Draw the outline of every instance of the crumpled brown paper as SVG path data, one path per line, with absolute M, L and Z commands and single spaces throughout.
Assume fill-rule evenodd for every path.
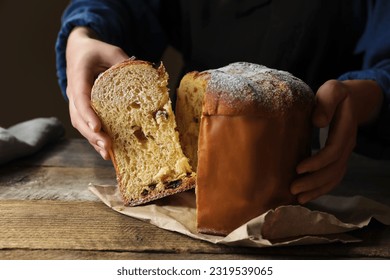
M 181 233 L 194 238 L 217 244 L 224 244 L 234 246 L 261 247 L 291 245 L 316 244 L 336 242 L 357 242 L 361 240 L 345 233 L 352 230 L 364 227 L 374 218 L 385 225 L 390 225 L 390 207 L 361 196 L 347 197 L 342 197 L 327 195 L 320 198 L 309 204 L 308 208 L 297 205 L 281 206 L 251 220 L 235 230 L 225 237 L 201 234 L 196 231 L 196 206 L 195 193 L 190 191 L 167 197 L 146 205 L 134 207 L 124 207 L 117 187 L 111 186 L 91 185 L 90 190 L 96 195 L 108 206 L 118 212 L 150 223 L 164 229 Z

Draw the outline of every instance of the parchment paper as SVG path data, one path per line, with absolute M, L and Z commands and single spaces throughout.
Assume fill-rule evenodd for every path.
M 346 197 L 327 195 L 316 200 L 305 207 L 297 205 L 281 206 L 253 219 L 235 230 L 225 237 L 202 234 L 196 232 L 196 207 L 195 192 L 189 191 L 167 197 L 146 205 L 134 207 L 124 207 L 117 186 L 90 185 L 90 190 L 96 195 L 108 206 L 119 213 L 148 222 L 158 227 L 168 230 L 181 233 L 194 238 L 217 244 L 224 244 L 234 246 L 263 247 L 341 242 L 345 243 L 362 241 L 346 233 L 346 232 L 364 227 L 374 218 L 385 225 L 390 225 L 390 207 L 362 196 Z

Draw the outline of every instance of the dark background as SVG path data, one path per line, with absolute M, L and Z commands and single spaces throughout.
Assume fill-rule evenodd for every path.
M 56 38 L 60 25 L 61 16 L 69 0 L 34 1 L 24 0 L 19 1 L 9 0 L 0 0 L 0 32 L 1 36 L 0 49 L 0 85 L 0 127 L 8 127 L 20 122 L 39 117 L 49 117 L 54 116 L 60 119 L 66 130 L 66 137 L 82 137 L 71 125 L 66 101 L 62 97 L 57 81 L 55 63 L 55 52 L 54 47 Z M 170 48 L 166 53 L 163 60 L 171 78 L 171 84 L 174 84 L 180 64 L 180 57 Z

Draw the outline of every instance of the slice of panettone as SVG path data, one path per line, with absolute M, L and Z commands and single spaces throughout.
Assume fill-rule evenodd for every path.
M 129 59 L 112 67 L 100 75 L 94 84 L 91 94 L 91 104 L 101 121 L 103 129 L 112 139 L 112 148 L 110 152 L 111 158 L 116 171 L 118 183 L 125 205 L 133 206 L 145 203 L 159 198 L 190 189 L 195 187 L 195 174 L 190 166 L 188 158 L 184 155 L 179 142 L 179 135 L 176 129 L 176 123 L 170 100 L 167 86 L 168 82 L 168 75 L 162 63 L 157 67 L 149 62 L 133 59 Z

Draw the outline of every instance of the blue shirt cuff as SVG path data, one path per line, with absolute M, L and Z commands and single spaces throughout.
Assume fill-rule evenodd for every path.
M 376 121 L 369 125 L 359 128 L 355 152 L 371 157 L 381 159 L 390 159 L 390 76 L 389 72 L 383 69 L 374 68 L 365 70 L 349 72 L 344 74 L 339 77 L 339 80 L 374 80 L 381 88 L 384 95 L 383 103 L 381 111 Z
M 99 37 L 104 38 L 108 38 L 107 31 L 103 28 L 105 25 L 100 17 L 93 14 L 84 13 L 86 14 L 78 14 L 74 16 L 67 18 L 66 22 L 63 22 L 62 27 L 58 35 L 55 46 L 56 54 L 57 76 L 60 87 L 63 95 L 65 99 L 67 99 L 66 90 L 67 83 L 66 72 L 66 51 L 67 41 L 70 33 L 74 27 L 79 26 L 83 26 L 88 27 L 92 29 L 97 33 Z

